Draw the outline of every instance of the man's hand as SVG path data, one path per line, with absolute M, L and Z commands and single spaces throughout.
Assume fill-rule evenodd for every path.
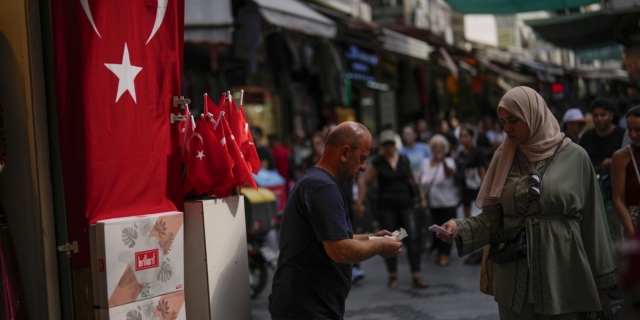
M 442 241 L 448 243 L 448 244 L 452 244 L 454 240 L 458 235 L 458 231 L 460 231 L 456 228 L 458 227 L 457 223 L 453 220 L 450 220 L 441 226 L 441 227 L 449 232 L 454 232 L 450 235 L 445 235 L 437 233 L 436 232 L 436 237 Z
M 612 307 L 611 302 L 607 293 L 607 290 L 598 290 L 598 293 L 601 305 L 602 310 L 598 312 L 597 311 L 597 316 L 599 319 L 606 320 L 611 319 L 612 313 Z
M 379 246 L 380 245 L 378 254 L 384 258 L 391 258 L 397 255 L 401 252 L 402 242 L 389 238 L 383 238 L 381 239 L 377 239 L 374 241 L 380 241 Z
M 611 165 L 612 159 L 613 158 L 605 158 L 602 163 L 601 165 L 604 167 L 609 167 Z
M 381 237 L 388 236 L 393 236 L 393 233 L 387 230 L 382 230 L 372 235 L 375 236 Z

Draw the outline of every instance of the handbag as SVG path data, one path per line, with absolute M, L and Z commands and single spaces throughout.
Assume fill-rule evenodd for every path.
M 479 171 L 477 167 L 473 168 L 465 168 L 464 170 L 465 180 L 465 185 L 467 189 L 472 190 L 476 190 L 480 189 L 482 182 L 481 178 L 479 174 Z
M 528 213 L 532 203 L 538 201 L 537 199 L 529 199 L 528 205 L 523 217 L 518 227 L 504 228 L 504 211 L 500 212 L 500 226 L 499 230 L 491 235 L 489 242 L 490 246 L 488 259 L 497 264 L 504 264 L 521 260 L 527 256 L 526 227 L 523 225 L 525 220 L 529 217 Z M 540 180 L 548 168 L 548 167 L 559 150 L 565 138 L 562 138 L 550 160 L 546 163 L 544 168 L 540 171 Z

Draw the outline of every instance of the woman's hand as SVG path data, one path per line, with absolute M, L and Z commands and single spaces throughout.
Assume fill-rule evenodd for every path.
M 420 201 L 420 208 L 425 209 L 427 208 L 428 204 L 426 198 L 422 198 Z
M 601 305 L 602 310 L 598 312 L 597 313 L 597 317 L 600 319 L 606 320 L 611 318 L 612 314 L 612 307 L 611 302 L 606 290 L 598 290 L 598 293 Z
M 452 233 L 451 235 L 445 235 L 437 233 L 436 232 L 436 237 L 442 241 L 448 243 L 448 244 L 452 244 L 454 240 L 458 235 L 458 227 L 457 223 L 453 220 L 450 220 L 441 226 L 441 227 L 449 232 L 453 232 Z

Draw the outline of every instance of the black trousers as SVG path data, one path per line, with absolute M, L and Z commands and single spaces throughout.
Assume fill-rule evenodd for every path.
M 440 226 L 452 219 L 456 217 L 456 207 L 451 207 L 447 208 L 432 208 L 430 209 L 434 223 Z M 451 245 L 443 241 L 437 240 L 434 243 L 434 249 L 437 249 L 439 253 L 449 255 L 451 250 Z
M 404 228 L 408 235 L 403 241 L 408 250 L 408 258 L 410 265 L 411 272 L 420 272 L 420 265 L 421 253 L 420 242 L 419 221 L 417 213 L 417 209 L 412 208 L 406 209 L 399 209 L 379 208 L 378 212 L 381 229 L 392 232 L 400 228 Z M 391 273 L 397 272 L 397 257 L 385 259 L 388 272 Z

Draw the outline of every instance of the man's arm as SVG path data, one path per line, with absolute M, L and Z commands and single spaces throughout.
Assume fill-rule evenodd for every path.
M 388 238 L 383 238 L 381 239 L 370 240 L 365 241 L 354 239 L 330 240 L 323 241 L 323 245 L 326 252 L 330 259 L 337 263 L 346 264 L 350 264 L 359 263 L 374 256 L 379 255 L 385 258 L 390 258 L 400 253 L 401 251 L 402 242 Z

